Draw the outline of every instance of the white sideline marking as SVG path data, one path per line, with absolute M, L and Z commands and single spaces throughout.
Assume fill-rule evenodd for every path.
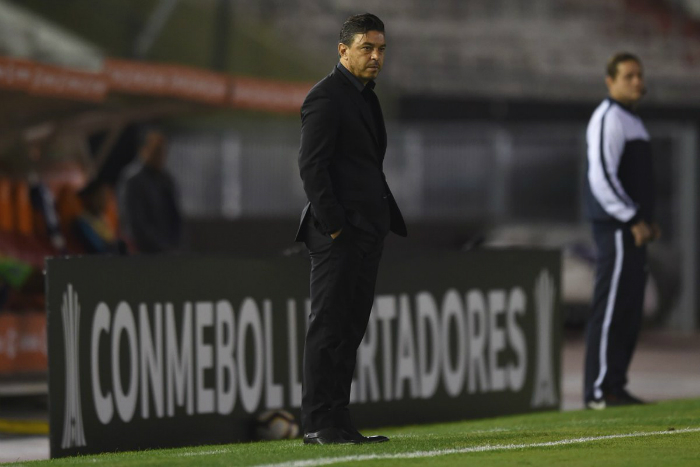
M 186 452 L 178 454 L 179 457 L 200 456 L 222 454 L 230 452 L 230 449 L 217 449 L 213 450 L 201 451 Z
M 420 451 L 391 454 L 374 454 L 323 458 L 293 461 L 273 464 L 262 464 L 254 467 L 313 467 L 346 462 L 353 462 L 373 460 L 427 458 L 455 454 L 504 450 L 510 450 L 540 447 L 546 447 L 585 443 L 589 442 L 614 439 L 676 434 L 695 432 L 700 432 L 700 428 L 686 428 L 669 431 L 641 432 L 570 439 L 556 441 L 525 444 L 491 445 L 486 445 L 454 449 L 448 449 L 429 451 Z

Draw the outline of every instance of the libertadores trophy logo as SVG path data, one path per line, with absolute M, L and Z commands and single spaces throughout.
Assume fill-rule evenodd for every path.
M 64 426 L 61 447 L 64 449 L 86 445 L 82 416 L 80 389 L 79 361 L 78 363 L 80 308 L 77 292 L 73 290 L 72 284 L 68 284 L 67 290 L 63 295 L 62 314 L 65 354 L 65 405 Z
M 554 384 L 552 342 L 553 323 L 555 302 L 555 291 L 554 278 L 550 272 L 543 269 L 539 274 L 535 282 L 534 291 L 534 297 L 536 318 L 537 350 L 535 381 L 531 403 L 531 407 L 551 407 L 558 403 L 557 391 Z

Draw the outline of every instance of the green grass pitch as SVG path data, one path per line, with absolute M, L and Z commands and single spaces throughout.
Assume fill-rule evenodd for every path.
M 430 465 L 447 467 L 467 465 L 484 466 L 544 466 L 555 465 L 578 466 L 700 466 L 700 399 L 664 402 L 642 406 L 614 408 L 598 411 L 553 412 L 440 424 L 386 428 L 372 431 L 390 436 L 391 442 L 375 445 L 307 446 L 299 440 L 249 443 L 99 455 L 6 465 L 44 466 L 245 466 L 312 467 L 325 465 L 408 466 Z

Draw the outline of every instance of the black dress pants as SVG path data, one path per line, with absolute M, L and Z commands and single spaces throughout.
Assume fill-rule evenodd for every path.
M 597 247 L 596 276 L 592 310 L 587 329 L 587 343 L 585 367 L 584 402 L 601 399 L 605 394 L 619 394 L 627 383 L 627 373 L 637 341 L 642 322 L 644 293 L 647 275 L 646 246 L 636 247 L 630 227 L 619 223 L 601 223 L 593 223 L 593 235 Z
M 306 240 L 311 262 L 310 294 L 311 300 L 311 310 L 305 341 L 302 386 L 302 426 L 305 433 L 313 432 L 330 427 L 352 427 L 348 409 L 352 379 L 355 370 L 357 350 L 364 336 L 373 304 L 377 272 L 382 253 L 384 237 L 358 228 L 348 223 L 336 240 L 322 233 L 314 226 L 313 216 L 309 216 Z

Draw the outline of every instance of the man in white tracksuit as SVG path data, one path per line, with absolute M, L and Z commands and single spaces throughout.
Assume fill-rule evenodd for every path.
M 643 301 L 647 270 L 647 257 L 646 244 L 660 237 L 660 230 L 653 220 L 654 191 L 650 139 L 645 126 L 634 110 L 645 91 L 641 60 L 630 53 L 618 53 L 609 60 L 606 79 L 609 95 L 595 110 L 590 120 L 587 131 L 588 180 L 586 205 L 597 249 L 596 278 L 592 309 L 587 331 L 587 347 L 585 368 L 584 399 L 587 408 L 600 409 L 615 405 L 639 404 L 643 402 L 626 391 L 627 374 L 642 322 Z

